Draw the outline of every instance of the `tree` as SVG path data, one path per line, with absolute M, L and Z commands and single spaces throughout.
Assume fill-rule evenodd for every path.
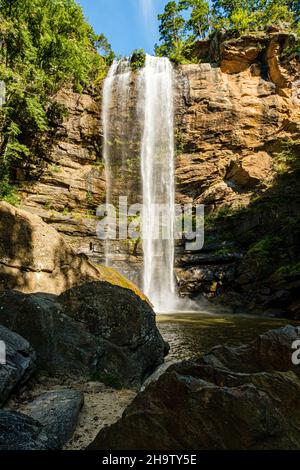
M 108 65 L 111 65 L 116 56 L 112 49 L 111 45 L 108 41 L 104 34 L 102 34 L 97 37 L 96 44 L 98 50 L 100 54 L 104 56 Z
M 15 159 L 25 159 L 30 156 L 36 160 L 44 157 L 46 150 L 44 134 L 52 126 L 49 117 L 54 114 L 51 96 L 66 83 L 71 84 L 79 91 L 97 77 L 98 73 L 107 67 L 106 58 L 107 54 L 110 60 L 111 50 L 104 36 L 98 37 L 86 21 L 79 5 L 73 0 L 4 0 L 0 0 L 0 80 L 5 81 L 7 93 L 5 104 L 0 110 L 0 196 L 4 196 L 10 186 L 11 166 Z M 105 52 L 103 57 L 96 52 L 98 47 Z
M 182 2 L 170 1 L 165 7 L 163 14 L 158 15 L 158 19 L 160 22 L 159 28 L 161 44 L 155 47 L 156 54 L 159 56 L 167 56 L 175 59 L 180 57 L 184 46 L 186 26 L 186 22 L 182 14 L 183 10 L 186 8 Z
M 207 0 L 182 0 L 181 3 L 186 9 L 191 9 L 190 19 L 187 22 L 187 29 L 191 32 L 194 39 L 199 38 L 204 38 L 210 29 L 210 15 L 211 11 L 209 3 Z
M 227 29 L 235 29 L 241 31 L 248 29 L 253 30 L 276 24 L 280 26 L 286 24 L 293 24 L 298 14 L 298 20 L 300 8 L 298 1 L 290 0 L 212 0 L 213 9 L 217 17 L 217 27 L 225 27 Z

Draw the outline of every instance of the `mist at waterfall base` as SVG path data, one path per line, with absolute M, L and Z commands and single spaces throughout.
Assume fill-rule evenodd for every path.
M 140 168 L 142 204 L 143 208 L 142 215 L 143 277 L 142 289 L 149 299 L 157 313 L 191 312 L 199 310 L 199 305 L 191 300 L 179 298 L 176 289 L 174 269 L 175 247 L 174 235 L 175 219 L 175 176 L 174 172 L 175 160 L 174 125 L 174 77 L 172 63 L 166 58 L 154 57 L 147 55 L 144 68 L 137 72 L 132 72 L 129 60 L 114 61 L 103 86 L 103 109 L 102 113 L 103 129 L 103 152 L 107 185 L 106 196 L 107 207 L 115 202 L 114 183 L 114 170 L 116 163 L 114 156 L 114 143 L 117 139 L 112 139 L 115 128 L 112 109 L 117 105 L 118 119 L 122 116 L 121 128 L 131 135 L 135 126 L 141 130 L 138 155 Z M 121 185 L 123 190 L 127 188 L 126 169 L 130 150 L 122 145 L 120 153 L 116 152 L 121 172 L 119 179 L 124 178 Z M 167 207 L 162 222 L 168 237 L 157 237 L 157 219 L 155 211 L 158 204 Z M 137 93 L 136 114 L 129 116 L 129 101 L 133 83 L 137 83 Z M 105 252 L 106 264 L 109 265 L 111 241 L 107 240 Z M 136 73 L 136 81 L 132 80 L 132 73 Z

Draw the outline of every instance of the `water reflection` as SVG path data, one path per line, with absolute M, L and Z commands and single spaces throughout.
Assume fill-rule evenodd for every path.
M 271 329 L 279 328 L 288 324 L 297 324 L 285 319 L 273 319 L 265 318 L 249 315 L 222 315 L 202 313 L 166 314 L 157 316 L 158 326 L 165 340 L 169 342 L 171 349 L 167 361 L 177 361 L 202 354 L 213 347 L 220 344 L 225 344 L 231 346 L 244 344 L 251 341 L 261 334 Z

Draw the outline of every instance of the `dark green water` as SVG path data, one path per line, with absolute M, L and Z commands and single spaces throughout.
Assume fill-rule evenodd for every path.
M 248 315 L 223 315 L 202 313 L 178 314 L 166 314 L 157 316 L 157 320 L 158 326 L 165 340 L 169 342 L 171 350 L 167 360 L 181 360 L 204 353 L 213 347 L 220 344 L 224 344 L 232 346 L 244 344 L 253 340 L 260 334 L 272 329 L 295 323 L 284 319 L 272 319 L 264 318 Z

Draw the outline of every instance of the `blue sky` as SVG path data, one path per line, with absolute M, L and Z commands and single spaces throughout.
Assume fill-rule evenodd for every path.
M 76 0 L 82 6 L 86 17 L 97 33 L 104 33 L 112 45 L 114 52 L 121 55 L 130 55 L 134 49 L 142 48 L 152 54 L 154 45 L 159 39 L 157 14 L 162 12 L 168 0 Z

